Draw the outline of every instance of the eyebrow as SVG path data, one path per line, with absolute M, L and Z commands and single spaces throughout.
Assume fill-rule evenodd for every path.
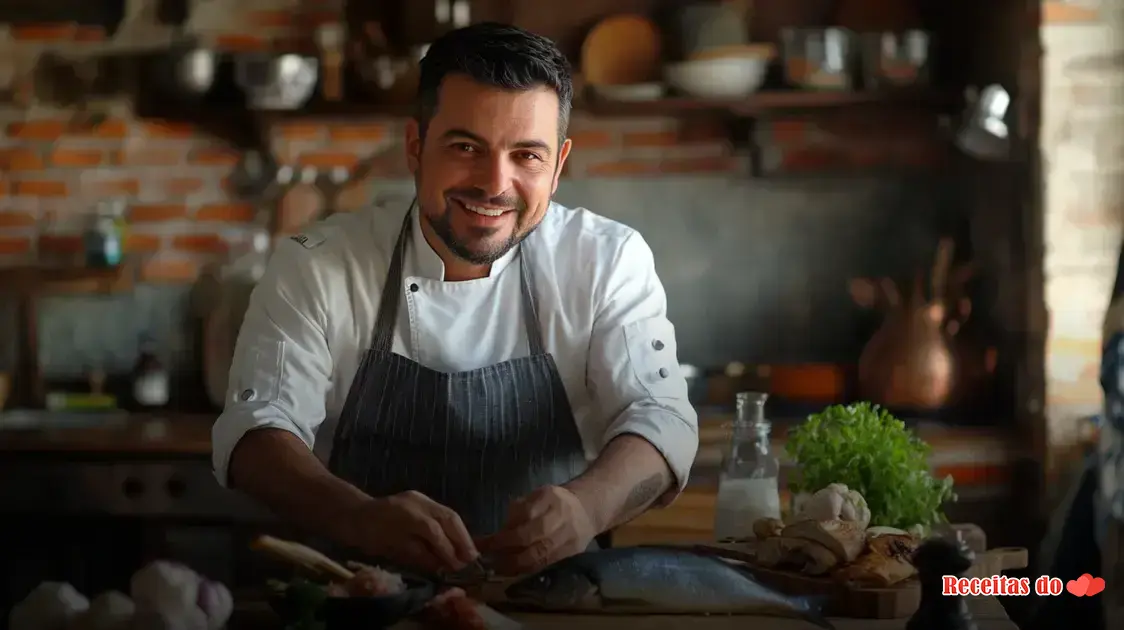
M 480 136 L 464 129 L 450 129 L 442 134 L 442 138 L 446 139 L 463 138 L 469 139 L 479 144 L 487 146 L 490 143 Z M 550 155 L 552 150 L 549 144 L 541 140 L 530 139 L 519 141 L 513 144 L 511 148 L 522 149 L 535 149 L 543 151 Z

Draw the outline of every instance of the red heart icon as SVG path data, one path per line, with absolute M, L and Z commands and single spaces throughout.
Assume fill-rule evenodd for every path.
M 1101 593 L 1106 587 L 1104 578 L 1096 577 L 1091 579 L 1085 595 L 1090 597 Z
M 1069 593 L 1075 596 L 1080 597 L 1085 596 L 1088 589 L 1091 578 L 1088 574 L 1081 576 L 1075 580 L 1071 580 L 1067 583 L 1066 588 Z

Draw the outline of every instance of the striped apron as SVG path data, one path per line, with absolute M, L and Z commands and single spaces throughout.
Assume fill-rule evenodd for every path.
M 539 325 L 525 242 L 518 253 L 522 301 L 521 308 L 530 354 L 478 369 L 453 373 L 439 372 L 392 352 L 392 342 L 402 296 L 409 289 L 403 285 L 403 264 L 412 229 L 412 204 L 399 235 L 383 290 L 371 348 L 365 353 L 340 415 L 329 461 L 330 471 L 377 498 L 414 490 L 458 512 L 472 536 L 490 535 L 503 527 L 508 503 L 542 486 L 566 483 L 586 470 L 587 463 L 567 395 L 552 356 L 546 352 Z M 476 343 L 474 339 L 446 339 L 446 343 Z

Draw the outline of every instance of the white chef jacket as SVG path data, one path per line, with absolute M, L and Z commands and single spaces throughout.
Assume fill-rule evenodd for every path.
M 538 228 L 519 246 L 494 263 L 488 278 L 445 283 L 443 262 L 424 239 L 416 209 L 404 264 L 401 302 L 392 351 L 434 370 L 449 372 L 472 370 L 528 355 L 528 342 L 522 316 L 518 251 L 527 251 L 545 347 L 555 358 L 589 462 L 614 437 L 629 433 L 645 438 L 661 452 L 678 482 L 660 502 L 669 503 L 685 485 L 698 448 L 697 414 L 687 400 L 687 384 L 679 369 L 674 328 L 666 314 L 666 294 L 655 271 L 652 251 L 637 231 L 586 210 L 552 204 Z M 326 462 L 335 427 L 363 354 L 371 344 L 381 296 L 405 210 L 377 207 L 329 217 L 294 238 L 281 240 L 250 300 L 235 349 L 224 411 L 213 426 L 213 465 L 217 479 L 226 486 L 229 457 L 240 438 L 251 429 L 274 428 L 293 432 Z

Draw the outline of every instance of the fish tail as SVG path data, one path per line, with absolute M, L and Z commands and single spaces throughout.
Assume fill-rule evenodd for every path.
M 825 617 L 823 613 L 831 597 L 823 596 L 809 596 L 799 598 L 801 614 L 800 618 L 810 623 L 827 630 L 835 630 L 835 626 Z

